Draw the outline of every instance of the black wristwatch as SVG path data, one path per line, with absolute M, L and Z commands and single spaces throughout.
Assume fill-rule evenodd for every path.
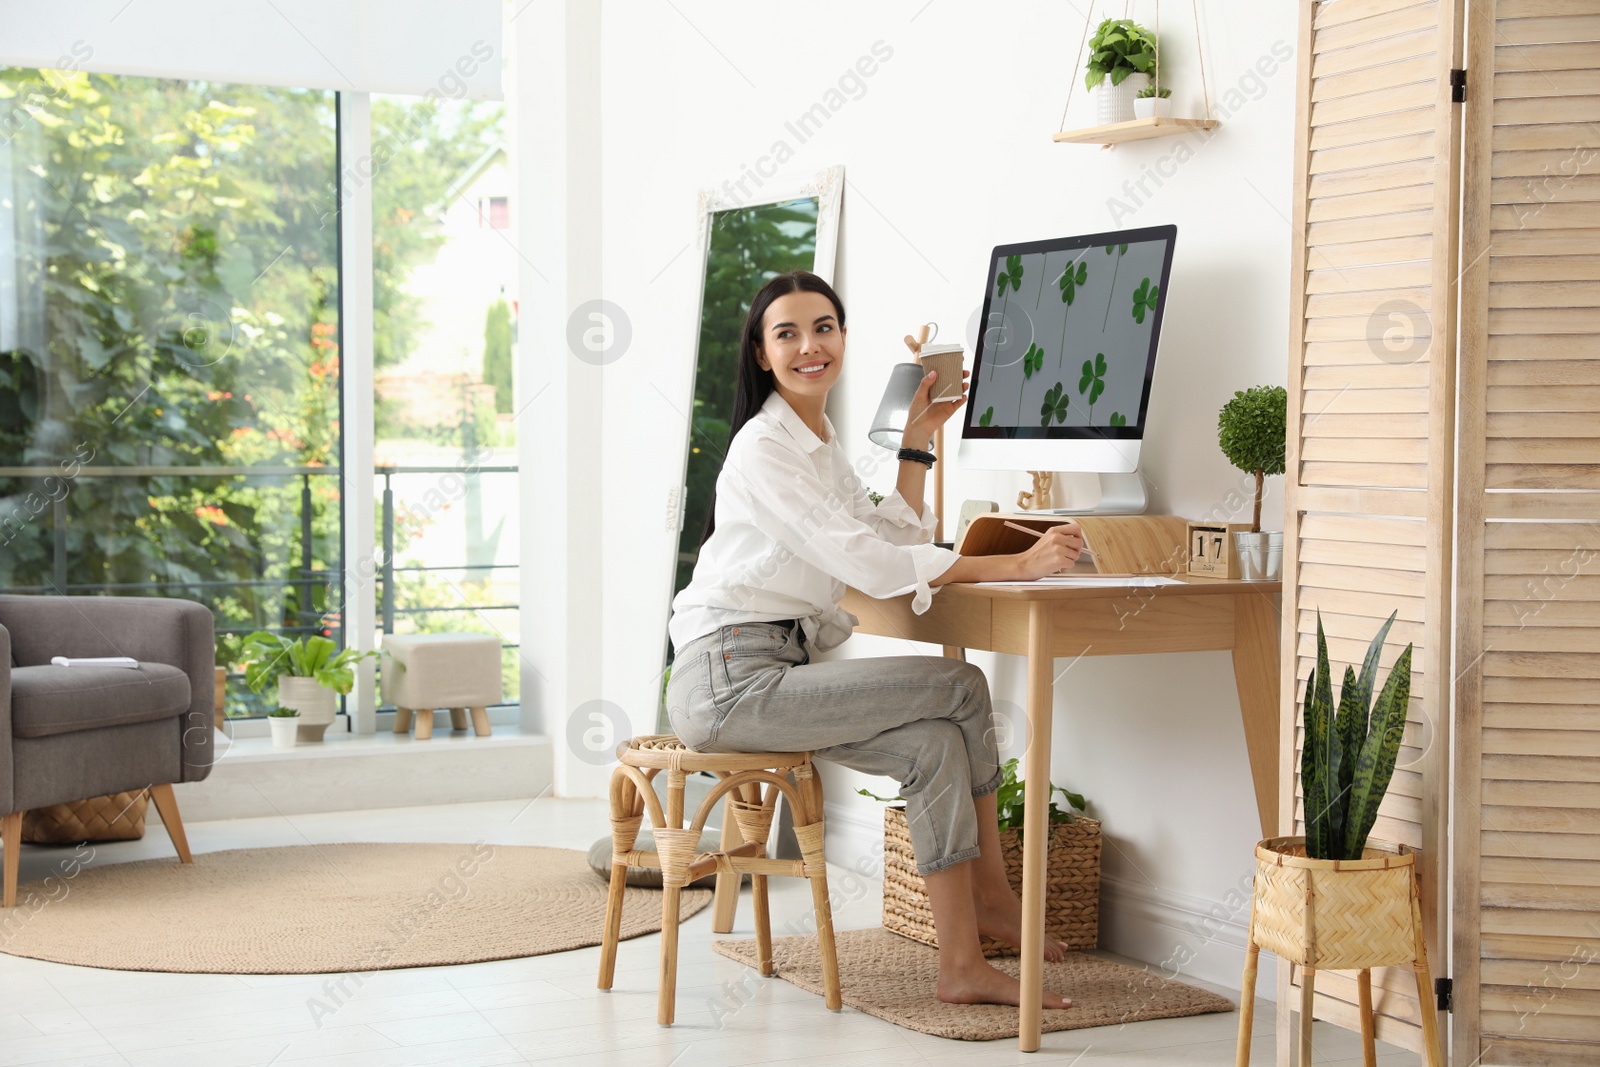
M 901 448 L 897 454 L 898 461 L 911 461 L 920 463 L 931 469 L 936 459 L 935 455 L 930 452 L 909 448 Z

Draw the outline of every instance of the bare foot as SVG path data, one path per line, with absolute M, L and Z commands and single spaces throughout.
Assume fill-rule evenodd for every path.
M 1021 929 L 1021 903 L 1016 894 L 1008 889 L 1005 895 L 997 900 L 976 900 L 977 927 L 980 934 L 1018 948 L 1022 946 Z M 1047 936 L 1043 940 L 1043 959 L 1048 962 L 1060 962 L 1069 949 L 1061 942 Z
M 984 963 L 970 968 L 948 967 L 941 961 L 937 990 L 939 999 L 945 1003 L 1020 1005 L 1020 982 Z M 1072 1007 L 1072 1001 L 1046 989 L 1041 996 L 1044 1009 L 1063 1009 Z

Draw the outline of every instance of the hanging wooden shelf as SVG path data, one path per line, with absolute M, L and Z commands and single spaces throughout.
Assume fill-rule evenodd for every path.
M 1220 123 L 1215 119 L 1181 118 L 1155 116 L 1148 118 L 1140 118 L 1124 122 L 1053 133 L 1052 140 L 1058 142 L 1089 144 L 1098 144 L 1107 147 L 1124 142 L 1174 135 L 1194 130 L 1208 130 L 1217 128 Z

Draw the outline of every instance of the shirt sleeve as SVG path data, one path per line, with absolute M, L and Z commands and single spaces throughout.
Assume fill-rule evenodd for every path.
M 863 488 L 858 485 L 854 513 L 886 540 L 898 545 L 926 544 L 933 541 L 937 518 L 930 503 L 925 502 L 921 516 L 913 510 L 897 488 L 874 506 Z
M 888 541 L 855 513 L 855 502 L 824 482 L 807 456 L 795 452 L 771 437 L 755 436 L 746 448 L 731 452 L 723 469 L 727 490 L 742 506 L 757 529 L 807 563 L 875 598 L 884 599 L 914 591 L 913 611 L 920 615 L 930 606 L 933 591 L 928 583 L 946 571 L 960 558 L 957 553 L 928 543 L 898 544 Z M 916 518 L 902 499 L 901 509 Z M 921 524 L 915 529 L 921 541 Z

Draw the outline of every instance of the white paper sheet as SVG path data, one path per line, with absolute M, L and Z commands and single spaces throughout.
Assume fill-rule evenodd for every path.
M 985 586 L 1025 588 L 1042 586 L 1059 587 L 1151 587 L 1184 584 L 1173 578 L 1157 575 L 1117 576 L 1085 575 L 1081 576 L 1050 576 L 1027 582 L 982 582 L 974 584 Z

